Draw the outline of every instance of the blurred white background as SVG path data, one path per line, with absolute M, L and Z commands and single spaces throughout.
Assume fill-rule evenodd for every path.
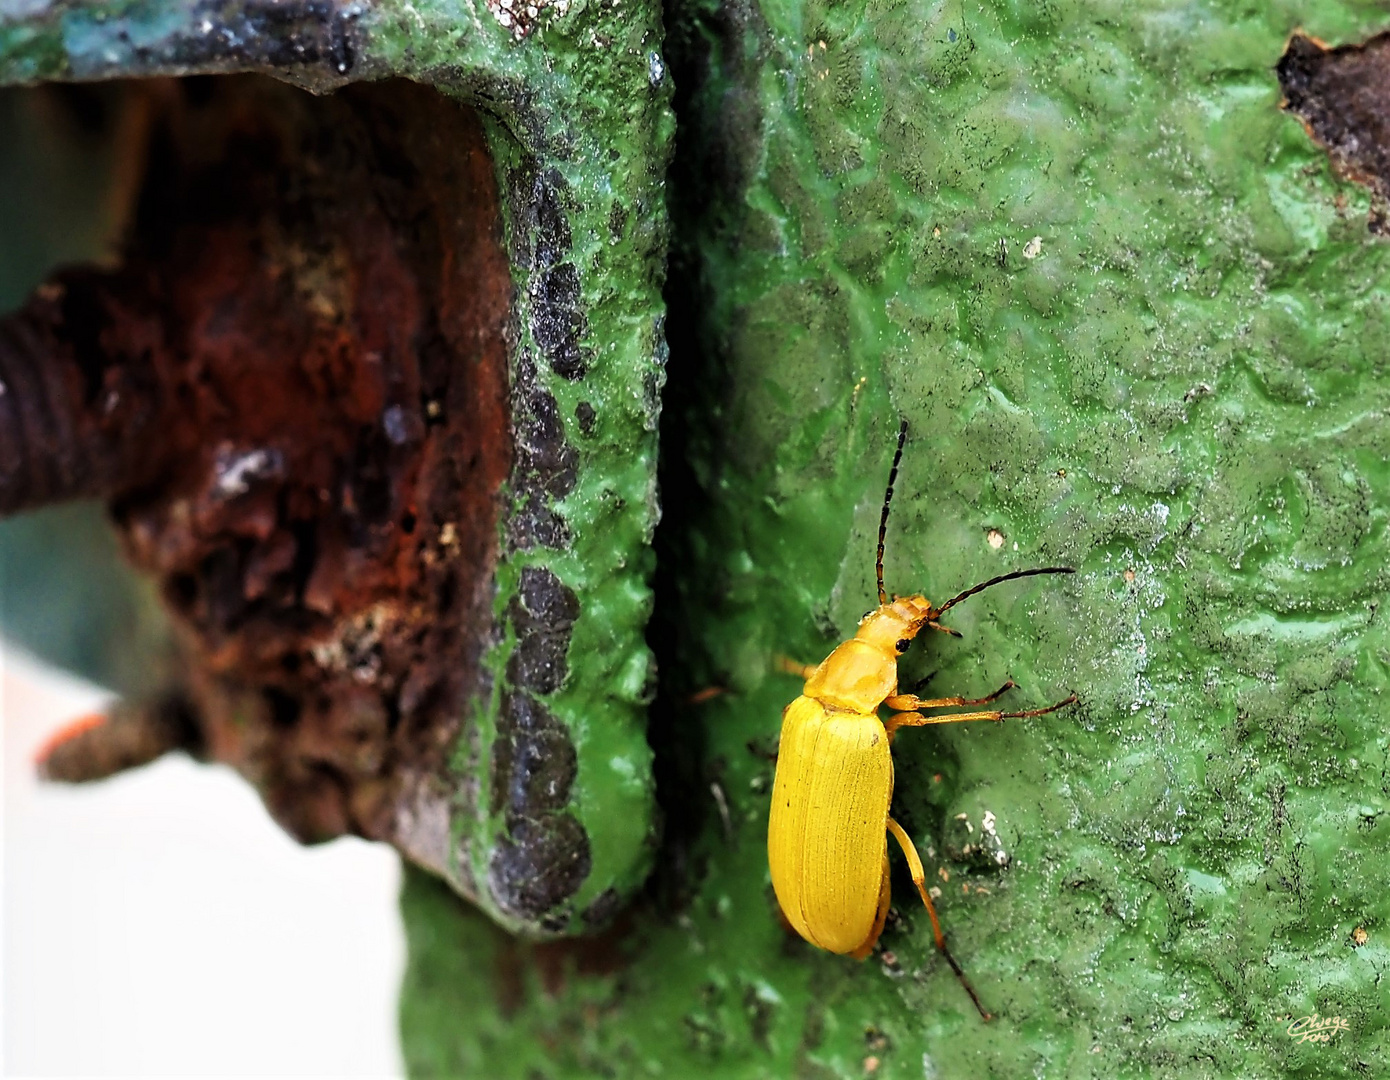
M 396 999 L 406 952 L 396 904 L 401 874 L 396 854 L 387 847 L 347 838 L 315 848 L 300 848 L 272 822 L 254 791 L 230 770 L 175 757 L 85 788 L 38 784 L 33 775 L 33 754 L 52 730 L 103 701 L 98 689 L 46 669 L 0 641 L 0 720 L 3 724 L 3 912 L 0 1053 L 5 1076 L 396 1076 L 402 1073 L 396 1027 Z

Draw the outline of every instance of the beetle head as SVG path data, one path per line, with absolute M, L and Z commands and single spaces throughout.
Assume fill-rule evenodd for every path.
M 919 631 L 930 622 L 933 612 L 931 604 L 924 596 L 899 597 L 867 614 L 860 622 L 856 637 L 895 657 L 905 652 Z

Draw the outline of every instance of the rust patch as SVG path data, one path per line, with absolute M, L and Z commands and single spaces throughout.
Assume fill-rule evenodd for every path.
M 1312 138 L 1325 148 L 1339 174 L 1368 188 L 1374 196 L 1370 224 L 1371 231 L 1390 236 L 1390 30 L 1361 43 L 1330 48 L 1318 40 L 1299 33 L 1294 34 L 1276 68 L 1285 99 L 1282 106 L 1301 119 Z
M 24 310 L 2 324 L 0 380 L 47 380 L 9 399 L 28 403 L 32 417 L 0 417 L 0 430 L 35 448 L 0 485 L 10 508 L 77 493 L 105 494 L 134 562 L 157 575 L 181 631 L 188 662 L 176 727 L 184 746 L 235 766 L 259 787 L 274 816 L 301 840 L 320 840 L 346 832 L 388 840 L 436 871 L 450 865 L 448 814 L 462 795 L 446 764 L 470 696 L 483 684 L 480 656 L 489 639 L 501 487 L 512 466 L 505 336 L 511 289 L 492 165 L 477 117 L 430 89 L 403 82 L 353 86 L 322 100 L 261 77 L 163 81 L 152 89 L 143 185 L 126 254 L 118 270 L 71 270 L 39 289 Z M 63 470 L 54 465 L 53 445 L 77 447 Z M 73 737 L 80 741 L 125 728 L 110 723 Z

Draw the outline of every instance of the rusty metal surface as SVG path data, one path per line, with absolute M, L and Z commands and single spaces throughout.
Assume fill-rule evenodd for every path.
M 1294 33 L 1276 69 L 1285 98 L 1284 107 L 1299 117 L 1312 137 L 1326 149 L 1340 174 L 1368 188 L 1375 197 L 1370 217 L 1371 230 L 1383 235 L 1390 234 L 1390 31 L 1373 36 L 1362 43 L 1332 48 L 1302 33 Z
M 10 505 L 81 493 L 107 498 L 130 559 L 156 577 L 182 636 L 190 748 L 234 765 L 258 785 L 276 818 L 302 840 L 318 840 L 348 832 L 393 841 L 429 866 L 449 867 L 449 836 L 435 826 L 457 794 L 446 760 L 481 675 L 497 549 L 500 487 L 510 468 L 505 334 L 511 284 L 497 226 L 496 189 L 480 126 L 470 111 L 406 82 L 348 90 L 324 102 L 261 78 L 144 85 L 135 106 L 146 111 L 143 176 L 125 257 L 114 270 L 74 270 L 52 278 L 6 326 L 40 363 L 6 363 L 23 467 L 9 477 Z M 140 709 L 74 738 L 92 745 L 164 712 Z M 83 453 L 72 468 L 66 456 L 51 449 L 76 445 Z M 71 747 L 67 776 L 79 771 Z
M 120 298 L 120 324 L 188 339 L 236 389 L 228 405 L 251 423 L 235 432 L 204 408 L 192 439 L 160 395 L 197 380 L 161 352 L 123 358 L 124 396 L 155 436 L 135 439 L 136 422 L 106 423 L 80 377 L 46 395 L 105 439 L 62 443 L 75 464 L 43 486 L 22 475 L 9 485 L 16 507 L 89 490 L 105 493 L 138 563 L 157 574 L 181 628 L 187 662 L 144 705 L 174 697 L 199 702 L 200 730 L 235 733 L 203 749 L 237 763 L 296 834 L 312 838 L 344 829 L 388 838 L 511 929 L 539 936 L 590 930 L 610 920 L 649 868 L 657 833 L 644 711 L 655 683 L 643 629 L 650 612 L 656 428 L 665 358 L 661 296 L 666 222 L 662 191 L 670 128 L 656 9 L 592 10 L 540 3 L 534 11 L 409 4 L 156 0 L 133 6 L 0 0 L 0 84 L 99 79 L 144 80 L 188 76 L 183 94 L 225 96 L 207 76 L 255 70 L 326 97 L 292 96 L 266 132 L 298 130 L 278 151 L 292 166 L 253 177 L 263 216 L 235 227 L 219 268 L 208 250 L 228 241 L 168 190 L 151 141 L 130 184 L 149 209 L 114 278 L 110 267 L 53 282 L 106 310 Z M 451 246 L 455 219 L 489 219 L 508 280 L 491 323 L 452 328 L 439 321 L 473 285 Z M 412 379 L 426 389 L 472 385 L 484 337 L 498 350 L 503 420 L 456 427 L 452 405 L 441 420 L 412 407 Z M 292 386 L 310 352 L 351 390 L 311 402 Z M 231 141 L 203 161 L 208 196 L 250 175 Z M 496 188 L 482 207 L 448 170 L 459 153 Z M 275 441 L 294 417 L 320 456 L 289 454 Z M 385 346 L 418 354 L 407 364 L 376 370 L 368 357 Z M 337 310 L 363 317 L 344 342 L 323 331 Z M 355 214 L 367 170 L 376 173 L 378 213 Z M 379 82 L 394 75 L 429 85 L 408 102 Z M 448 113 L 472 108 L 478 135 L 460 138 Z M 295 220 L 304 197 L 337 209 L 313 222 Z M 32 551 L 45 548 L 44 522 L 19 522 Z M 175 222 L 156 254 L 149 225 L 163 214 Z M 197 149 L 188 124 L 164 141 L 182 153 Z M 248 289 L 231 297 L 218 279 L 246 272 Z M 54 326 L 36 305 L 16 325 Z M 537 580 L 573 603 L 540 603 Z M 74 639 L 78 604 L 58 603 Z M 572 768 L 537 767 L 541 749 Z M 345 493 L 326 482 L 351 474 Z

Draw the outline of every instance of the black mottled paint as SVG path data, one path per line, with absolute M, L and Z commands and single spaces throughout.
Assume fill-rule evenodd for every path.
M 566 212 L 567 185 L 558 171 L 551 169 L 515 173 L 510 179 L 514 194 L 529 188 L 531 194 L 517 218 L 519 230 L 531 234 L 531 243 L 517 249 L 518 260 L 530 255 L 525 264 L 532 274 L 528 289 L 531 305 L 530 322 L 532 334 L 542 355 L 553 371 L 572 382 L 584 376 L 592 358 L 581 342 L 589 326 L 582 306 L 578 270 L 568 258 L 572 248 L 572 232 Z
M 586 401 L 580 401 L 576 407 L 575 414 L 581 433 L 587 437 L 592 435 L 595 429 L 596 421 L 596 412 L 591 404 Z
M 516 646 L 508 662 L 507 679 L 512 686 L 546 695 L 560 688 L 568 672 L 566 655 L 573 626 L 580 610 L 576 595 L 550 571 L 539 567 L 527 567 L 523 570 L 520 594 L 509 605 L 508 618 L 517 636 Z
M 568 730 L 537 697 L 558 691 L 568 675 L 568 648 L 581 605 L 577 596 L 547 568 L 524 567 L 518 593 L 508 604 L 506 619 L 516 643 L 507 664 L 491 764 L 492 810 L 504 812 L 504 824 L 489 861 L 489 887 L 496 904 L 509 914 L 535 922 L 544 929 L 563 930 L 570 914 L 561 907 L 581 887 L 592 868 L 588 835 L 567 807 L 577 765 L 577 754 Z M 528 289 L 530 329 L 541 360 L 566 380 L 580 380 L 588 369 L 587 355 L 579 343 L 587 329 L 577 269 L 567 259 L 573 245 L 565 183 L 559 172 L 517 169 L 507 177 L 515 227 L 511 255 L 515 266 L 532 272 Z M 506 530 L 514 550 L 565 549 L 573 542 L 568 524 L 553 507 L 575 487 L 580 455 L 566 439 L 566 425 L 554 396 L 541 384 L 535 352 L 522 346 L 513 365 L 512 410 L 514 461 L 511 486 L 514 502 Z M 581 432 L 586 429 L 582 408 L 575 413 Z M 596 416 L 588 405 L 589 431 Z
M 507 834 L 498 839 L 489 867 L 489 885 L 496 902 L 509 913 L 537 920 L 542 929 L 555 932 L 563 930 L 568 925 L 568 913 L 556 910 L 577 891 L 591 871 L 591 857 L 587 835 L 576 819 L 567 813 L 551 812 L 510 822 Z
M 537 383 L 535 365 L 529 352 L 523 352 L 513 366 L 512 415 L 515 454 L 512 481 L 515 504 L 507 527 L 513 548 L 527 550 L 539 547 L 565 550 L 571 542 L 568 524 L 553 508 L 554 503 L 564 498 L 575 487 L 579 453 L 565 441 L 564 426 L 555 397 Z
M 580 607 L 576 595 L 548 569 L 532 566 L 524 568 L 518 594 L 509 605 L 507 617 L 517 638 L 505 678 L 512 688 L 504 693 L 492 761 L 492 806 L 505 809 L 505 832 L 493 852 L 489 873 L 494 901 L 509 913 L 546 923 L 546 914 L 574 894 L 587 876 L 591 864 L 588 837 L 576 819 L 566 810 L 577 768 L 577 755 L 567 729 L 534 694 L 547 694 L 559 688 L 567 673 L 566 651 Z
M 510 691 L 504 696 L 503 709 L 513 722 L 505 738 L 499 736 L 493 747 L 491 796 L 494 807 L 504 809 L 509 820 L 533 818 L 550 811 L 562 810 L 568 803 L 577 768 L 576 754 L 564 725 L 536 698 L 522 691 Z

